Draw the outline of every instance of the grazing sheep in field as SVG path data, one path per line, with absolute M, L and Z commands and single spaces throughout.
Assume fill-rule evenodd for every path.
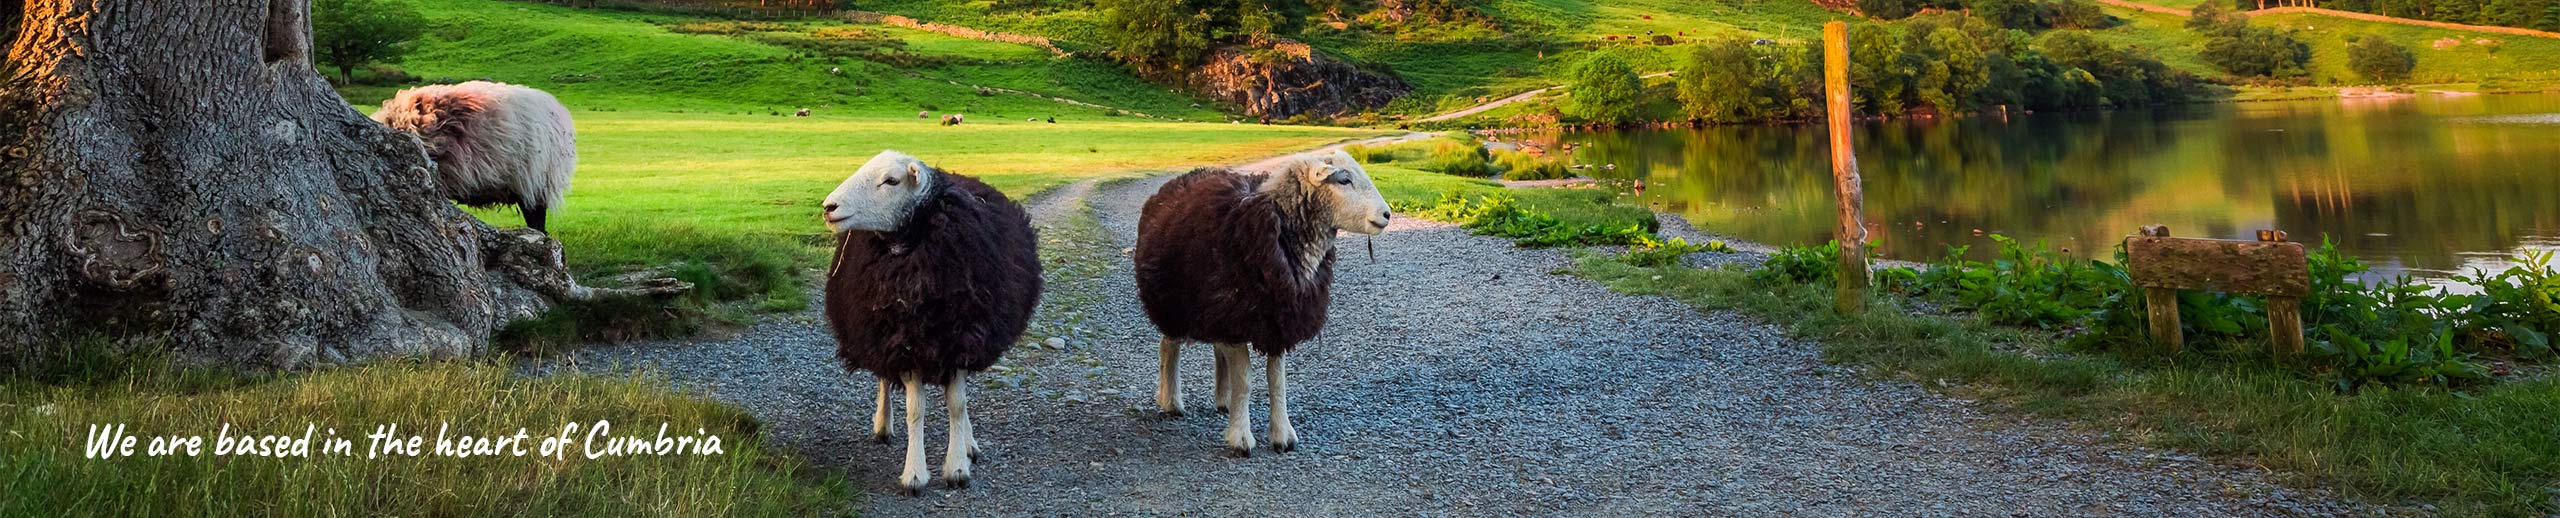
M 1319 332 L 1326 322 L 1337 230 L 1373 235 L 1383 231 L 1391 218 L 1389 207 L 1358 162 L 1340 151 L 1329 154 L 1295 157 L 1275 172 L 1248 174 L 1225 169 L 1200 169 L 1171 180 L 1143 205 L 1134 257 L 1138 295 L 1149 318 L 1162 332 L 1157 401 L 1164 414 L 1182 415 L 1181 389 L 1173 371 L 1182 345 L 1190 341 L 1214 344 L 1217 368 L 1214 401 L 1229 417 L 1225 438 L 1230 454 L 1248 457 L 1254 445 L 1246 401 L 1250 348 L 1265 354 L 1270 411 L 1269 441 L 1274 452 L 1291 452 L 1297 440 L 1287 409 L 1284 355 Z
M 794 115 L 796 117 L 809 117 L 812 113 L 811 109 L 806 108 L 802 108 L 796 111 Z
M 824 219 L 840 241 L 825 283 L 825 310 L 838 344 L 837 356 L 849 370 L 869 371 L 880 379 L 873 422 L 873 439 L 885 443 L 888 437 L 888 399 L 893 381 L 904 387 L 908 444 L 900 485 L 912 494 L 928 483 L 920 418 L 922 384 L 942 385 L 949 414 L 949 441 L 942 473 L 947 487 L 966 488 L 978 450 L 967 408 L 968 375 L 992 367 L 1023 333 L 1042 290 L 1042 268 L 1038 260 L 1035 235 L 1022 208 L 1001 193 L 975 179 L 935 169 L 910 156 L 887 150 L 871 159 L 824 200 Z
M 389 127 L 418 136 L 436 167 L 436 180 L 446 197 L 473 208 L 512 204 L 520 208 L 529 227 L 546 232 L 546 212 L 562 205 L 576 162 L 574 130 L 568 111 L 553 96 L 533 88 L 483 81 L 475 81 L 449 85 L 431 85 L 400 91 L 372 117 Z
M 955 126 L 964 123 L 964 116 L 960 114 L 947 114 L 941 120 L 940 125 L 945 126 Z

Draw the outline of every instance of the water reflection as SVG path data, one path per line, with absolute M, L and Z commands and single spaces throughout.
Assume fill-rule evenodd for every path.
M 2389 273 L 2436 277 L 2477 267 L 2504 268 L 2504 259 L 2520 249 L 2554 247 L 2560 220 L 2560 95 L 2424 96 L 2394 98 L 2221 105 L 2097 113 L 2059 113 L 1871 123 L 1859 127 L 1858 144 L 1870 229 L 1888 258 L 1925 259 L 1941 256 L 1949 245 L 1973 245 L 1972 255 L 1987 258 L 1990 232 L 2050 243 L 2084 256 L 2106 255 L 2126 234 L 2143 225 L 2166 224 L 2176 235 L 2246 239 L 2262 228 L 2282 229 L 2307 242 L 2326 236 Z M 1644 202 L 1685 216 L 1706 228 L 1764 242 L 1805 245 L 1829 240 L 1832 212 L 1826 141 L 1818 126 L 1752 126 L 1531 137 L 1575 142 L 1579 163 L 1619 165 L 1615 170 L 1590 169 L 1587 174 L 1645 181 Z

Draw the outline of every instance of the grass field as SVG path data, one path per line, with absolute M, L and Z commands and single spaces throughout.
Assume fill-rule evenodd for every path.
M 917 111 L 958 112 L 985 119 L 1059 116 L 1063 121 L 1107 119 L 1105 112 L 1026 95 L 979 95 L 976 88 L 947 82 L 1027 91 L 1171 118 L 1223 120 L 1214 109 L 1195 107 L 1199 100 L 1142 82 L 1106 64 L 1083 58 L 1053 58 L 1044 50 L 1021 45 L 967 39 L 889 26 L 810 21 L 771 24 L 779 31 L 747 31 L 739 34 L 677 33 L 673 26 L 719 22 L 676 15 L 579 9 L 543 4 L 494 0 L 437 0 L 415 2 L 431 24 L 419 47 L 400 66 L 422 78 L 484 78 L 545 88 L 577 110 L 603 109 L 768 114 L 811 108 L 821 114 L 911 114 Z M 884 63 L 830 52 L 777 45 L 758 37 L 800 37 L 828 28 L 856 28 L 902 42 L 903 53 L 930 67 Z M 347 94 L 360 105 L 386 98 L 390 88 L 363 88 Z
M 2560 78 L 2560 40 L 2383 23 L 2313 14 L 2287 13 L 2252 18 L 2252 24 L 2291 31 L 2312 48 L 2311 83 L 2321 85 L 2352 85 L 2371 84 L 2347 68 L 2345 50 L 2348 38 L 2365 35 L 2381 37 L 2410 49 L 2418 59 L 2410 84 L 2473 83 L 2484 81 L 2546 81 Z M 2197 56 L 2204 38 L 2183 28 L 2184 17 L 2108 6 L 2107 13 L 2129 20 L 2127 24 L 2091 33 L 2112 44 L 2144 47 L 2153 51 L 2163 62 L 2205 77 L 2229 77 Z M 2449 38 L 2464 42 L 2459 46 L 2438 50 L 2432 43 Z M 2484 38 L 2498 43 L 2480 46 L 2472 41 Z

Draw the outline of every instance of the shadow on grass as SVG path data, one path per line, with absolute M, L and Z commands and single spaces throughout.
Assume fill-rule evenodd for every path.
M 618 287 L 649 278 L 670 277 L 694 284 L 693 291 L 671 298 L 626 298 L 561 304 L 538 318 L 513 323 L 496 335 L 493 346 L 497 351 L 532 356 L 555 354 L 588 343 L 609 343 L 691 336 L 747 324 L 758 314 L 799 311 L 810 303 L 803 272 L 820 264 L 825 254 L 823 236 L 713 233 L 678 224 L 646 223 L 612 223 L 607 225 L 565 229 L 559 235 L 570 270 L 584 283 L 602 287 Z

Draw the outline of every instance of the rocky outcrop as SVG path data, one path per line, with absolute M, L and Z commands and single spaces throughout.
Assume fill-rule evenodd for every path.
M 1214 51 L 1203 65 L 1185 79 L 1194 92 L 1233 106 L 1248 115 L 1268 119 L 1282 119 L 1302 115 L 1329 118 L 1376 109 L 1411 92 L 1412 88 L 1392 73 L 1369 70 L 1323 54 L 1300 42 L 1281 40 L 1270 44 L 1229 46 Z

